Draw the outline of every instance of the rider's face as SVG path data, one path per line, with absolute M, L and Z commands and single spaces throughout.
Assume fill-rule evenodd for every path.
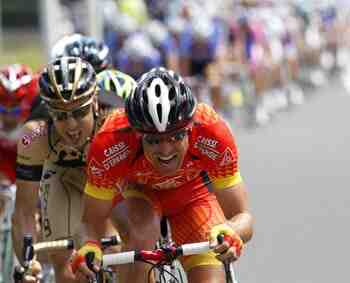
M 14 107 L 9 109 L 3 106 L 0 106 L 0 121 L 2 130 L 6 132 L 9 132 L 13 130 L 22 122 L 23 122 L 21 117 L 22 111 L 20 106 Z
M 90 137 L 93 131 L 94 127 L 94 122 L 95 118 L 93 114 L 94 108 L 93 103 L 78 109 L 68 112 L 60 112 L 54 111 L 50 112 L 51 117 L 53 118 L 53 122 L 56 130 L 66 144 L 71 146 L 80 147 L 85 144 L 86 140 Z
M 157 170 L 159 174 L 165 176 L 169 176 L 175 174 L 177 170 L 181 168 L 183 161 L 189 146 L 188 129 L 182 129 L 175 132 L 164 134 L 144 134 L 142 139 L 143 141 L 144 154 L 147 159 L 153 166 Z
M 2 125 L 2 129 L 5 131 L 10 131 L 16 128 L 21 122 L 19 118 L 19 117 L 2 113 L 0 113 L 0 120 Z

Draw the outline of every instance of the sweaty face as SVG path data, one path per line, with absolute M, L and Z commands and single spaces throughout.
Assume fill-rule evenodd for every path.
M 57 111 L 49 111 L 54 123 L 56 130 L 60 136 L 67 145 L 73 146 L 78 148 L 84 145 L 86 141 L 91 135 L 94 129 L 94 125 L 93 104 L 88 105 L 83 107 L 69 112 Z
M 175 174 L 177 170 L 181 168 L 183 161 L 189 146 L 188 129 L 183 129 L 172 133 L 164 134 L 143 134 L 143 144 L 144 152 L 145 156 L 159 174 L 165 176 L 170 176 Z

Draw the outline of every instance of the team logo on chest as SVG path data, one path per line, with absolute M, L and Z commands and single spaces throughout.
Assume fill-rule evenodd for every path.
M 130 153 L 130 150 L 128 145 L 124 142 L 119 142 L 121 143 L 115 144 L 104 150 L 104 156 L 107 158 L 102 162 L 105 169 L 105 170 L 109 170 L 112 166 L 113 167 L 121 161 L 126 159 Z
M 194 148 L 198 149 L 202 154 L 207 156 L 208 157 L 213 160 L 215 160 L 219 157 L 220 153 L 218 152 L 217 147 L 219 143 L 217 140 L 211 138 L 200 136 L 199 136 L 196 141 L 194 145 Z

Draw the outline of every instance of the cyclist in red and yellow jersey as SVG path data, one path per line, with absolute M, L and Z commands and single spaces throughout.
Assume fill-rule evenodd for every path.
M 177 74 L 162 68 L 152 70 L 141 77 L 134 93 L 128 97 L 125 107 L 126 111 L 120 110 L 109 117 L 92 142 L 88 158 L 88 182 L 85 188 L 85 207 L 83 217 L 86 234 L 86 243 L 73 259 L 73 268 L 81 277 L 94 275 L 87 268 L 83 256 L 88 252 L 94 252 L 97 258 L 101 258 L 101 252 L 96 242 L 103 234 L 107 219 L 114 219 L 125 242 L 124 250 L 153 248 L 155 242 L 159 236 L 159 217 L 163 215 L 167 216 L 171 226 L 173 238 L 177 244 L 206 241 L 210 240 L 215 248 L 213 253 L 186 257 L 181 261 L 191 282 L 224 282 L 224 274 L 221 261 L 234 261 L 239 257 L 242 247 L 252 236 L 252 218 L 247 205 L 247 195 L 238 166 L 238 153 L 233 136 L 228 126 L 216 112 L 206 104 L 197 104 L 195 97 Z M 145 282 L 146 276 L 144 265 L 138 264 L 124 268 L 121 273 L 122 282 Z M 222 244 L 217 243 L 216 238 L 221 232 L 231 238 Z

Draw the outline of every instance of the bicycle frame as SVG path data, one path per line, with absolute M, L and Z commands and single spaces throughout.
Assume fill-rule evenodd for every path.
M 156 269 L 154 270 L 155 278 L 155 283 L 161 283 L 164 278 L 164 282 L 174 283 L 176 282 L 174 278 L 178 278 L 179 283 L 186 283 L 185 275 L 181 265 L 178 261 L 174 260 L 170 264 L 163 266 L 162 270 Z M 160 249 L 164 249 L 169 246 L 172 246 L 174 243 L 172 239 L 170 224 L 167 218 L 163 216 L 160 222 L 160 238 L 157 243 L 156 247 Z

